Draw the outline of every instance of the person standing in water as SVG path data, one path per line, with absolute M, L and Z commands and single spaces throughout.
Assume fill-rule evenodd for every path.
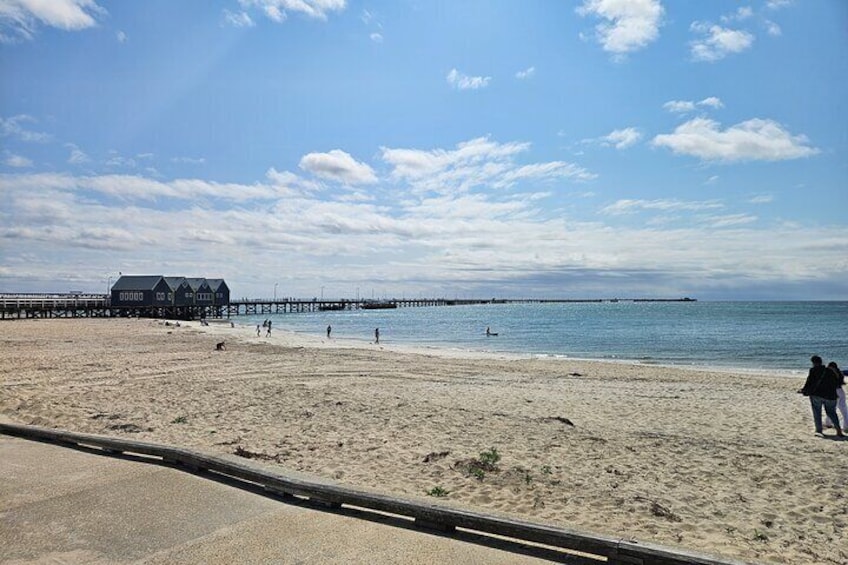
M 379 344 L 380 331 L 379 328 L 376 328 L 375 331 L 375 344 Z
M 329 339 L 331 336 L 331 332 L 332 330 L 331 325 L 328 325 L 326 330 L 327 338 Z

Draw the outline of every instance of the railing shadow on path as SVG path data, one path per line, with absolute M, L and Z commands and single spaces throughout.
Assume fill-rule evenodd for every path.
M 744 565 L 742 561 L 727 560 L 689 551 L 512 519 L 354 489 L 318 480 L 312 481 L 285 475 L 262 468 L 171 446 L 89 434 L 0 422 L 0 434 L 64 446 L 88 453 L 106 455 L 126 460 L 158 465 L 190 472 L 198 476 L 290 504 L 411 530 L 425 531 L 431 534 L 569 565 L 594 565 L 600 563 L 620 565 Z

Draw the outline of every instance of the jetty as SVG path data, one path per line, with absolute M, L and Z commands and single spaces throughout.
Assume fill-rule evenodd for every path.
M 650 298 L 608 299 L 528 298 L 500 299 L 396 298 L 379 300 L 325 299 L 291 299 L 246 298 L 231 300 L 225 304 L 191 304 L 171 305 L 113 306 L 110 294 L 58 293 L 0 293 L 0 320 L 51 318 L 83 318 L 140 317 L 185 320 L 216 319 L 255 315 L 325 312 L 366 309 L 394 309 L 398 308 L 496 304 L 656 302 L 696 302 L 691 298 Z

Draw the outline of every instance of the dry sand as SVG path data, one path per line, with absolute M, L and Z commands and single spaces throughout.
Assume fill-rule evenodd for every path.
M 399 348 L 305 337 L 275 329 L 273 338 L 256 337 L 255 328 L 189 324 L 174 327 L 155 320 L 11 320 L 0 324 L 0 416 L 8 421 L 171 444 L 222 454 L 241 454 L 261 463 L 332 479 L 356 487 L 433 501 L 425 494 L 438 487 L 447 493 L 442 502 L 527 520 L 691 549 L 753 562 L 848 564 L 848 443 L 814 437 L 808 401 L 795 392 L 802 382 L 790 378 L 567 360 L 425 354 Z M 471 461 L 494 448 L 500 456 L 495 470 L 475 470 Z M 216 342 L 226 340 L 226 351 L 214 352 Z

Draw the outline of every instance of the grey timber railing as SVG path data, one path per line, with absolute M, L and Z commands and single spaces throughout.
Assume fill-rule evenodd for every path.
M 459 528 L 478 533 L 500 536 L 519 541 L 531 542 L 606 558 L 608 564 L 619 565 L 744 565 L 741 561 L 725 560 L 684 550 L 512 519 L 353 489 L 347 487 L 292 477 L 253 466 L 172 446 L 9 423 L 0 423 L 0 434 L 67 445 L 100 449 L 107 454 L 137 454 L 155 458 L 192 472 L 205 471 L 248 483 L 279 495 L 303 497 L 321 505 L 337 508 L 345 506 L 382 512 L 414 519 L 417 526 L 449 532 Z

